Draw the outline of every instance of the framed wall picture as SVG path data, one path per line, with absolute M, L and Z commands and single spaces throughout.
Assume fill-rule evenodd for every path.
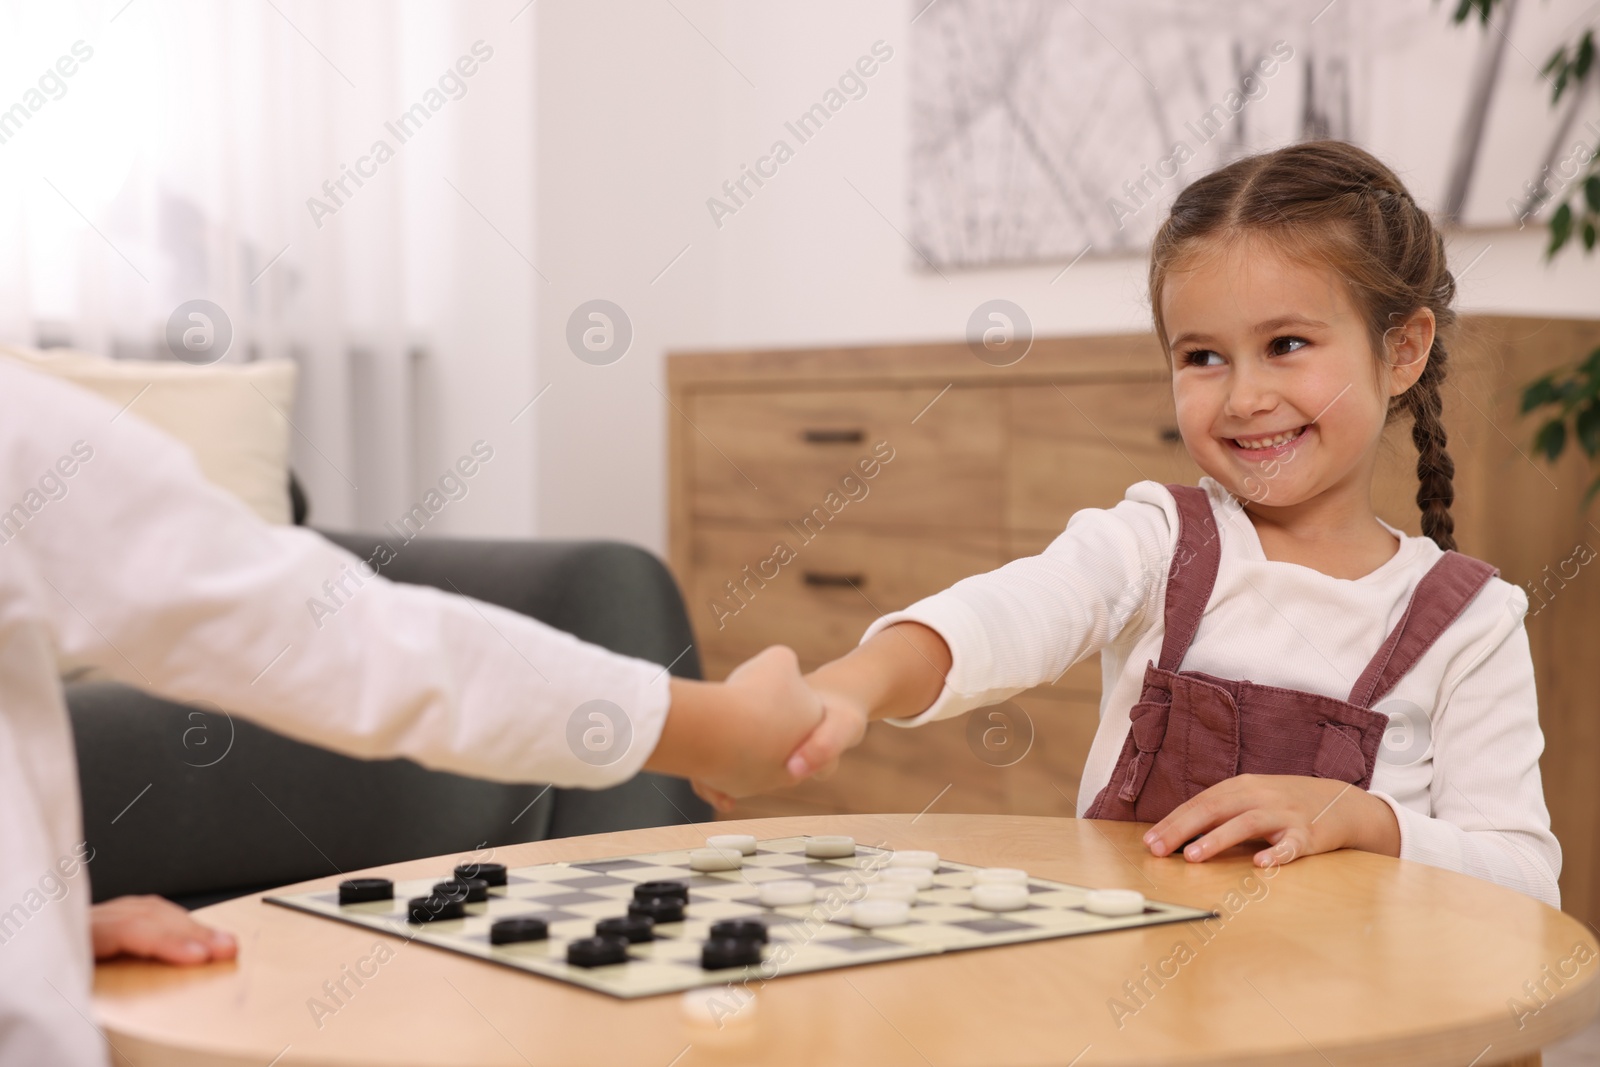
M 1489 24 L 1452 22 L 1455 0 L 1258 0 L 1249 4 L 1207 0 L 918 0 L 913 0 L 910 201 L 912 239 L 932 265 L 956 267 L 1071 260 L 1083 255 L 1135 253 L 1144 249 L 1174 196 L 1193 179 L 1244 155 L 1303 139 L 1334 137 L 1360 143 L 1396 169 L 1423 203 L 1447 220 L 1468 227 L 1525 226 L 1600 145 L 1600 106 L 1592 79 L 1551 106 L 1553 83 L 1540 69 L 1552 52 L 1600 19 L 1583 0 L 1501 0 Z

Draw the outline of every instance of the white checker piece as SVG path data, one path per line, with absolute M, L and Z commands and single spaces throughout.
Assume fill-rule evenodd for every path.
M 1028 907 L 996 914 L 970 906 L 974 867 L 942 859 L 931 887 L 919 893 L 905 925 L 865 931 L 850 925 L 848 883 L 857 868 L 870 868 L 865 878 L 884 865 L 892 851 L 859 844 L 854 858 L 819 860 L 804 856 L 805 837 L 764 840 L 739 870 L 709 873 L 691 871 L 686 850 L 512 868 L 505 887 L 492 887 L 488 902 L 468 905 L 466 918 L 413 925 L 404 920 L 408 899 L 429 894 L 438 877 L 395 882 L 395 900 L 339 906 L 336 889 L 265 898 L 268 902 L 367 927 L 624 998 L 631 998 L 897 959 L 1210 917 L 1210 911 L 1148 901 L 1143 915 L 1100 917 L 1082 910 L 1087 888 L 1030 877 Z M 635 884 L 660 880 L 683 881 L 690 887 L 686 920 L 658 926 L 658 941 L 629 945 L 630 962 L 594 968 L 573 967 L 565 962 L 566 942 L 591 935 L 596 920 L 625 914 Z M 708 971 L 700 967 L 700 950 L 712 922 L 729 918 L 760 918 L 770 927 L 763 965 Z M 497 946 L 488 943 L 488 928 L 496 918 L 542 916 L 549 924 L 550 940 Z M 760 905 L 758 882 L 777 880 L 812 880 L 819 890 L 814 904 L 769 908 Z

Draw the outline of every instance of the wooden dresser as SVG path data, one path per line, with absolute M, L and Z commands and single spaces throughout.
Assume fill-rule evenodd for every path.
M 962 343 L 846 349 L 672 354 L 669 358 L 670 558 L 685 594 L 708 677 L 718 678 L 769 644 L 789 644 L 808 669 L 848 651 L 874 619 L 965 577 L 1043 550 L 1078 508 L 1113 506 L 1138 479 L 1194 483 L 1200 475 L 1177 437 L 1167 368 L 1153 333 L 1037 339 L 1024 359 L 1006 368 L 986 365 Z M 937 811 L 1071 816 L 1098 715 L 1100 672 L 1096 656 L 1006 704 L 910 731 L 877 723 L 833 778 L 742 803 L 736 817 L 797 814 Z M 1461 550 L 1501 566 L 1503 578 L 1524 585 L 1549 575 L 1585 540 L 1600 551 L 1600 531 L 1588 525 L 1577 503 L 1588 473 L 1575 455 L 1553 469 L 1526 457 L 1533 427 L 1515 414 L 1521 382 L 1600 343 L 1600 323 L 1477 317 L 1464 320 L 1444 398 L 1458 498 L 1454 511 Z M 1600 576 L 1581 574 L 1530 621 L 1548 746 L 1542 771 L 1555 825 L 1567 853 L 1563 884 L 1568 911 L 1600 917 L 1595 867 L 1600 804 L 1591 768 L 1600 753 L 1600 704 L 1593 653 L 1600 644 Z M 1389 429 L 1374 505 L 1386 522 L 1420 534 L 1409 420 Z

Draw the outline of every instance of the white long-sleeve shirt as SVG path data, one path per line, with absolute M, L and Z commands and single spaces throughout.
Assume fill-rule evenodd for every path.
M 1165 485 L 1143 480 L 1112 508 L 1079 510 L 1044 552 L 973 577 L 874 622 L 862 641 L 899 620 L 917 621 L 940 633 L 952 651 L 952 667 L 938 700 L 915 718 L 891 721 L 908 727 L 996 703 L 1055 678 L 1086 657 L 1100 652 L 1103 683 L 1099 725 L 1088 756 L 1076 805 L 1080 818 L 1109 780 L 1130 728 L 1129 710 L 1139 699 L 1146 663 L 1160 659 L 1167 574 L 1180 531 L 1177 505 Z M 1391 717 L 1369 790 L 1389 804 L 1399 822 L 1402 858 L 1456 870 L 1507 886 L 1559 907 L 1560 847 L 1549 827 L 1538 763 L 1543 746 L 1529 643 L 1523 620 L 1529 602 L 1523 590 L 1495 577 L 1375 709 Z M 1435 543 L 1384 524 L 1402 543 L 1393 558 L 1360 579 L 1336 579 L 1307 566 L 1267 560 L 1250 518 L 1219 482 L 1202 477 L 1219 529 L 1221 557 L 1214 589 L 1181 668 L 1348 699 L 1354 683 L 1405 610 L 1414 587 L 1443 552 Z
M 59 678 L 63 669 L 84 666 L 175 700 L 204 700 L 298 739 L 364 757 L 407 756 L 429 767 L 501 780 L 600 788 L 637 773 L 659 739 L 669 700 L 667 673 L 655 664 L 609 653 L 512 611 L 372 576 L 355 586 L 360 561 L 309 530 L 266 525 L 242 503 L 204 481 L 189 451 L 137 419 L 70 385 L 0 361 L 0 1065 L 101 1065 L 107 1061 L 101 1037 L 90 1024 L 89 860 L 86 866 L 74 748 Z M 568 728 L 575 709 L 592 700 L 608 700 L 628 716 L 632 737 L 626 751 L 580 759 Z M 343 576 L 346 594 L 332 602 L 323 584 Z M 311 599 L 340 604 L 332 615 L 309 609 Z

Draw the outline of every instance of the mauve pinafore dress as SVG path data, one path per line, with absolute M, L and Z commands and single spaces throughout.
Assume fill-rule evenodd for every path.
M 1169 573 L 1165 605 L 1165 631 L 1159 664 L 1147 663 L 1140 700 L 1131 708 L 1131 728 L 1110 778 L 1086 813 L 1087 818 L 1155 822 L 1211 785 L 1240 774 L 1304 775 L 1340 780 L 1368 790 L 1388 718 L 1370 707 L 1387 694 L 1499 570 L 1482 561 L 1447 550 L 1416 586 L 1405 612 L 1355 683 L 1348 700 L 1179 669 L 1212 593 L 1221 556 L 1214 516 L 1203 488 L 1170 484 L 1180 515 L 1180 535 Z

